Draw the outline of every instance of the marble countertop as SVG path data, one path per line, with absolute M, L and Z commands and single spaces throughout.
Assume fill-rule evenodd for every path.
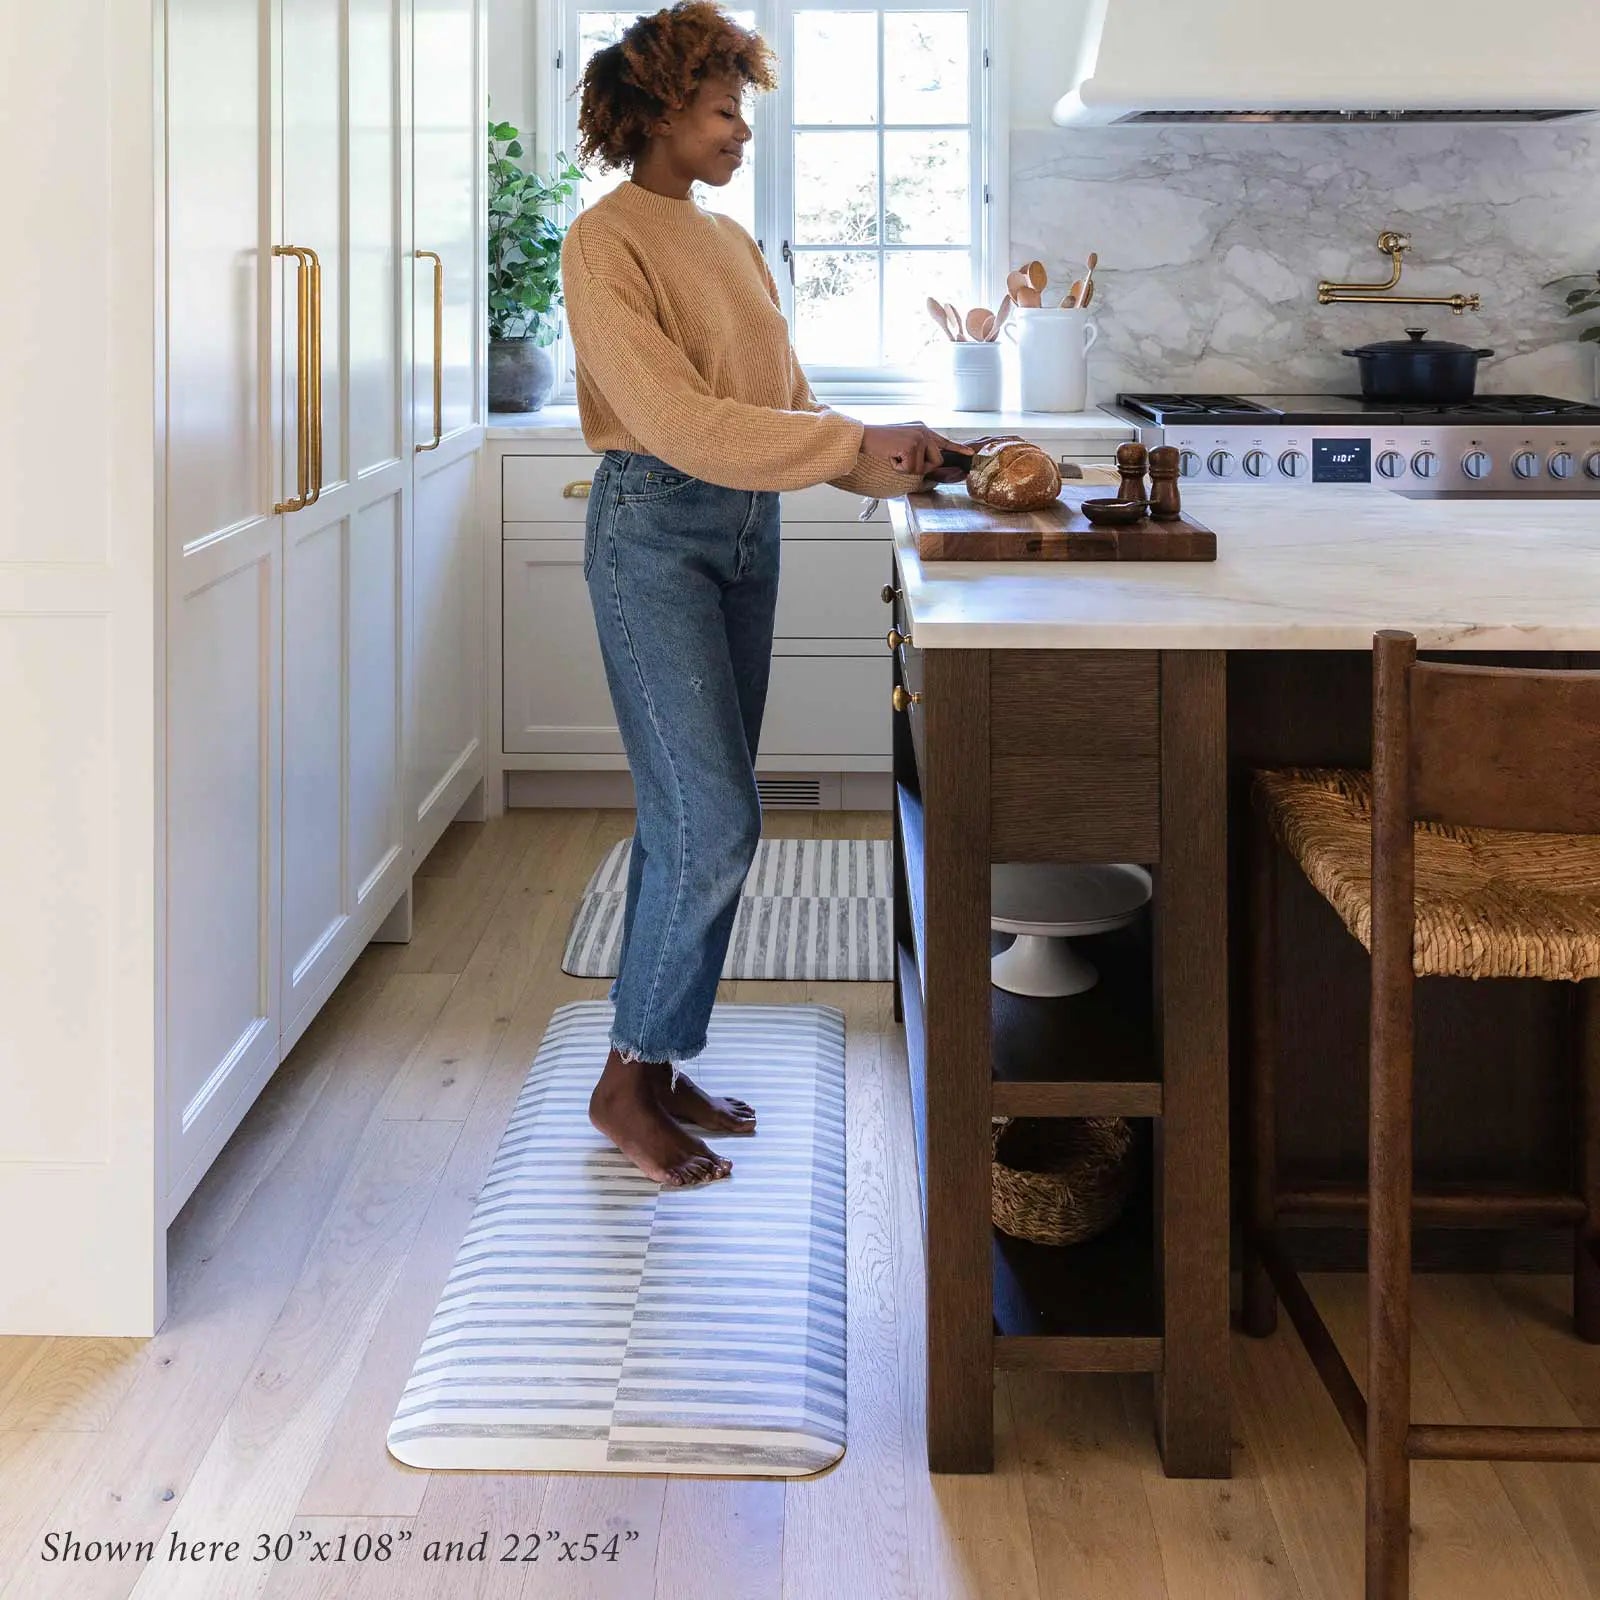
M 1369 649 L 1376 629 L 1391 627 L 1413 631 L 1423 647 L 1492 650 L 1600 650 L 1600 496 L 1514 500 L 1411 500 L 1378 488 L 1327 486 L 1314 489 L 1185 487 L 1184 507 L 1217 532 L 1219 552 L 1215 563 L 1021 562 L 920 562 L 906 529 L 903 502 L 890 502 L 897 554 L 915 642 L 920 648 Z
M 953 437 L 975 437 L 994 433 L 1015 432 L 1031 438 L 1068 438 L 1074 443 L 1110 445 L 1137 437 L 1134 427 L 1096 409 L 1080 413 L 957 412 L 942 403 L 911 400 L 889 404 L 839 403 L 836 409 L 867 423 L 895 423 L 914 418 Z M 489 440 L 546 440 L 583 443 L 575 405 L 551 405 L 538 412 L 522 414 L 490 413 L 486 433 Z

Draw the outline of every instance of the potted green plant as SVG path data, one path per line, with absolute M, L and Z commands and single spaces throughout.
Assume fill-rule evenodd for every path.
M 1579 285 L 1566 293 L 1566 311 L 1569 316 L 1586 315 L 1600 310 L 1600 271 L 1590 273 L 1569 274 L 1547 282 L 1545 287 L 1550 288 L 1570 284 Z M 1578 335 L 1579 341 L 1600 344 L 1600 322 L 1586 328 Z M 1596 391 L 1600 391 L 1600 350 L 1596 350 Z
M 566 227 L 560 216 L 575 194 L 582 173 L 561 154 L 549 178 L 524 169 L 519 131 L 512 123 L 491 121 L 489 131 L 488 302 L 490 339 L 487 395 L 491 411 L 518 412 L 540 410 L 554 389 L 557 368 L 549 350 L 559 336 L 560 254 Z

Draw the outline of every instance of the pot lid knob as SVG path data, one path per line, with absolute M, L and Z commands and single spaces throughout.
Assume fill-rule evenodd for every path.
M 1408 328 L 1405 331 L 1412 340 L 1418 342 L 1424 339 L 1427 330 L 1420 328 Z

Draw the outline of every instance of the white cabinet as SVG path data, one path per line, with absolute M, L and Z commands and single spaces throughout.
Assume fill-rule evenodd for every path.
M 164 1114 L 167 1157 L 156 1193 L 191 1186 L 232 1127 L 237 1101 L 277 1065 L 280 994 L 283 520 L 273 509 L 283 491 L 282 428 L 296 428 L 292 380 L 285 409 L 280 287 L 296 268 L 272 257 L 283 141 L 262 86 L 272 79 L 264 0 L 171 0 L 166 7 L 167 388 L 170 422 L 164 455 L 166 588 L 167 820 Z
M 308 311 L 315 364 L 309 395 L 311 504 L 283 514 L 282 875 L 279 1045 L 296 1039 L 411 875 L 401 785 L 405 730 L 403 691 L 406 557 L 412 498 L 402 346 L 396 331 L 405 288 L 402 127 L 396 90 L 405 37 L 395 8 L 375 0 L 282 0 L 281 240 L 313 251 L 321 285 Z M 301 265 L 279 257 L 282 399 L 279 449 L 285 501 L 296 495 L 299 396 L 296 382 Z M 338 47 L 345 16 L 361 48 L 345 52 Z
M 880 508 L 867 525 L 856 520 L 864 500 L 825 485 L 782 496 L 784 533 L 772 676 L 757 765 L 764 770 L 888 770 L 886 613 L 878 593 L 889 572 L 888 527 Z M 502 753 L 546 768 L 627 766 L 611 705 L 582 569 L 584 520 L 596 456 L 506 454 L 502 458 Z
M 9 344 L 0 426 L 14 517 L 0 517 L 0 743 L 29 779 L 0 789 L 0 880 L 23 913 L 0 928 L 0 1209 L 28 1223 L 0 1237 L 0 1334 L 150 1335 L 165 1318 L 165 1227 L 361 947 L 403 907 L 416 861 L 483 778 L 483 573 L 475 504 L 482 430 L 483 0 L 63 0 L 17 11 L 0 133 L 30 158 L 5 170 L 0 205 L 18 238 L 50 241 L 50 271 L 35 250 L 0 253 L 0 297 L 14 326 L 52 332 Z M 445 265 L 436 322 L 433 275 L 422 249 Z
M 406 790 L 416 855 L 429 850 L 484 776 L 483 662 L 485 625 L 482 542 L 478 530 L 477 495 L 484 401 L 482 362 L 487 332 L 482 302 L 486 112 L 480 60 L 483 0 L 411 0 L 413 23 L 411 90 L 413 221 L 408 280 L 413 292 L 411 402 L 415 443 L 410 452 L 415 474 L 411 703 L 415 733 Z

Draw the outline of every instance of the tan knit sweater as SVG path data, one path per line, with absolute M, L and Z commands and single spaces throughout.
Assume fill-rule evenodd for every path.
M 580 421 L 588 447 L 649 453 L 702 480 L 734 489 L 793 490 L 826 481 L 849 491 L 881 496 L 904 495 L 921 483 L 860 452 L 863 424 L 822 406 L 814 397 L 792 348 L 774 283 L 754 240 L 733 220 L 625 181 L 580 215 L 567 234 L 562 256 L 563 291 L 576 354 Z

